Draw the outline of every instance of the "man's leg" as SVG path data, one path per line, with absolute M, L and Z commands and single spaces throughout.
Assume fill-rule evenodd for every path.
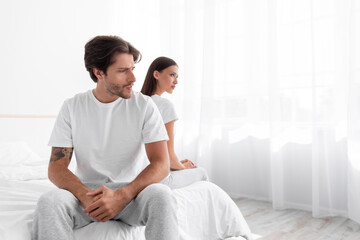
M 33 240 L 74 240 L 73 228 L 79 228 L 88 224 L 93 221 L 90 217 L 83 213 L 83 209 L 77 198 L 70 192 L 62 189 L 56 189 L 41 196 L 38 202 L 34 217 L 32 237 Z
M 179 240 L 179 235 L 178 226 L 176 213 L 177 207 L 175 198 L 173 197 L 171 189 L 169 187 L 162 184 L 151 184 L 138 194 L 138 196 L 127 205 L 114 219 L 120 220 L 132 226 L 146 226 L 145 233 L 146 240 Z
M 171 171 L 169 176 L 162 181 L 161 183 L 166 185 L 173 189 L 181 188 L 189 185 L 195 182 L 200 181 L 208 181 L 209 179 L 207 173 L 205 169 L 200 167 L 196 167 L 198 168 L 187 169 L 183 170 Z

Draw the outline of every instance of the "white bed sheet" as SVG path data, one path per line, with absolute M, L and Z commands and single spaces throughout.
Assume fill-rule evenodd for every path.
M 178 211 L 180 235 L 182 240 L 202 240 L 223 239 L 234 236 L 248 236 L 249 240 L 251 234 L 248 226 L 237 207 L 227 194 L 215 185 L 209 182 L 197 182 L 187 187 L 173 191 L 178 203 Z M 56 188 L 49 181 L 45 180 L 31 180 L 27 181 L 13 180 L 2 180 L 0 184 L 0 240 L 30 240 L 30 230 L 32 225 L 33 213 L 38 199 L 41 194 Z M 75 231 L 76 239 L 98 240 L 105 239 L 144 240 L 144 227 L 132 227 L 118 221 L 111 221 L 104 223 L 95 222 Z

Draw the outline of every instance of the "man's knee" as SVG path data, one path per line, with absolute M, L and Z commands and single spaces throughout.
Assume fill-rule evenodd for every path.
M 50 211 L 63 210 L 69 207 L 69 204 L 73 204 L 75 199 L 75 197 L 68 191 L 61 189 L 57 189 L 43 194 L 39 199 L 37 203 L 37 210 L 41 212 L 42 211 Z
M 158 184 L 152 184 L 146 187 L 143 191 L 144 196 L 148 199 L 149 203 L 151 206 L 149 207 L 153 207 L 157 208 L 158 207 L 164 209 L 169 208 L 173 208 L 176 202 L 176 201 L 170 188 L 166 185 L 157 183 Z

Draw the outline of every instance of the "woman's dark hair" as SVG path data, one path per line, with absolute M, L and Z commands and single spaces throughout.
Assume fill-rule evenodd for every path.
M 94 67 L 104 72 L 105 76 L 109 66 L 115 62 L 115 55 L 119 53 L 123 53 L 132 54 L 135 63 L 138 63 L 141 59 L 141 53 L 134 47 L 128 42 L 117 36 L 97 36 L 86 43 L 85 48 L 85 52 L 84 56 L 85 66 L 91 77 L 94 82 L 98 80 L 93 71 Z
M 157 86 L 157 82 L 153 74 L 155 70 L 156 71 L 160 72 L 165 69 L 171 66 L 176 65 L 177 67 L 177 63 L 172 59 L 165 57 L 157 57 L 151 64 L 146 75 L 141 92 L 142 93 L 149 96 L 153 95 L 155 91 Z

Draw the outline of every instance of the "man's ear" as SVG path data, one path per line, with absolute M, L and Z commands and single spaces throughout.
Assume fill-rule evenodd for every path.
M 93 68 L 93 72 L 94 74 L 97 78 L 99 80 L 103 78 L 104 74 L 102 70 L 95 68 Z
M 153 73 L 153 77 L 156 79 L 160 78 L 159 77 L 159 73 L 160 75 L 159 71 L 155 70 Z

